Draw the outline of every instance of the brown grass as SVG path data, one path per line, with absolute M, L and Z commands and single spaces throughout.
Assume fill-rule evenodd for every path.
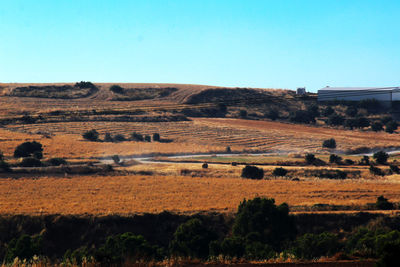
M 236 178 L 197 178 L 177 176 L 85 176 L 77 178 L 58 178 L 46 177 L 35 179 L 25 178 L 0 180 L 0 214 L 38 214 L 42 213 L 79 214 L 91 214 L 95 215 L 116 214 L 125 215 L 135 213 L 150 212 L 154 213 L 166 210 L 177 212 L 188 212 L 211 211 L 234 212 L 240 202 L 245 198 L 252 198 L 256 196 L 262 196 L 275 198 L 277 203 L 286 202 L 290 205 L 303 205 L 308 206 L 319 203 L 341 205 L 361 205 L 376 201 L 377 196 L 382 195 L 395 202 L 400 201 L 400 183 L 384 181 L 353 181 L 315 180 L 297 182 L 284 180 L 251 180 Z

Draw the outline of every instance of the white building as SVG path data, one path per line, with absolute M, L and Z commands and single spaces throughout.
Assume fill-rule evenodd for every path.
M 400 87 L 384 87 L 380 88 L 376 87 L 330 87 L 328 86 L 319 90 L 318 91 L 318 101 L 333 101 L 337 100 L 350 101 L 359 101 L 367 99 L 375 99 L 381 102 L 385 102 L 400 101 Z

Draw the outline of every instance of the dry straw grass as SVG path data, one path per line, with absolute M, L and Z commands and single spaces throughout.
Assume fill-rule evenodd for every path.
M 146 212 L 156 213 L 165 210 L 176 212 L 188 212 L 211 211 L 234 212 L 240 202 L 245 198 L 252 198 L 256 196 L 262 196 L 275 198 L 277 203 L 286 202 L 292 205 L 311 205 L 319 203 L 342 205 L 360 205 L 376 201 L 377 196 L 384 195 L 392 201 L 400 201 L 400 184 L 383 181 L 347 181 L 315 180 L 298 182 L 283 180 L 249 180 L 237 178 L 198 178 L 175 176 L 132 176 L 87 176 L 76 178 L 57 178 L 47 177 L 35 179 L 26 178 L 0 180 L 0 214 L 52 214 L 56 213 L 65 214 L 91 214 L 95 215 L 118 214 L 125 215 Z

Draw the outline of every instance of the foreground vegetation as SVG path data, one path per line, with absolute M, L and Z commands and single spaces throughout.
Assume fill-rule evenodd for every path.
M 379 266 L 391 266 L 395 251 L 400 247 L 400 231 L 398 217 L 368 214 L 339 215 L 290 215 L 287 204 L 276 205 L 274 199 L 262 198 L 241 201 L 235 216 L 224 216 L 220 214 L 214 214 L 186 216 L 168 213 L 139 215 L 131 217 L 110 216 L 97 218 L 65 216 L 45 216 L 35 217 L 21 216 L 1 217 L 0 240 L 0 258 L 7 263 L 15 262 L 15 257 L 20 260 L 39 261 L 80 265 L 84 262 L 98 262 L 106 265 L 141 262 L 164 265 L 165 263 L 185 259 L 220 262 L 245 261 L 281 261 L 314 260 L 322 258 L 326 260 L 351 260 L 372 259 L 379 260 Z

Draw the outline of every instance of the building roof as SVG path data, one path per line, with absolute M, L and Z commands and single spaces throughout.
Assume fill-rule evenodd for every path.
M 327 86 L 323 88 L 318 91 L 324 90 L 337 91 L 371 91 L 390 90 L 400 90 L 400 87 L 331 87 Z

